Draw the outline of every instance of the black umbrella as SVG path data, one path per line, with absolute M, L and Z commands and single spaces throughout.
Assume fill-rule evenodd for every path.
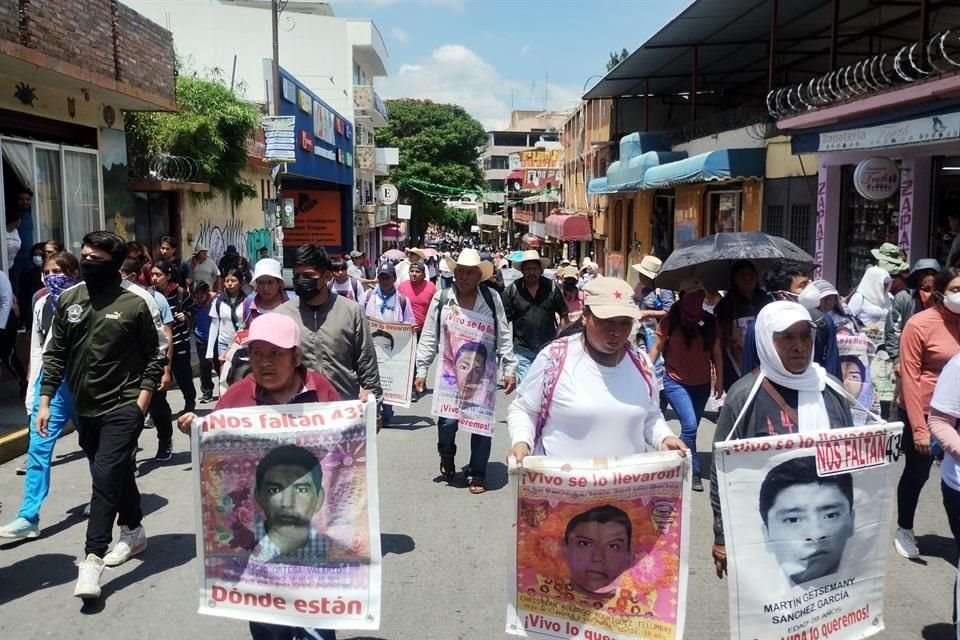
M 700 279 L 706 288 L 714 291 L 731 289 L 731 267 L 738 260 L 749 260 L 760 273 L 784 263 L 793 263 L 806 270 L 811 270 L 815 262 L 810 255 L 786 239 L 760 232 L 718 233 L 692 242 L 673 252 L 664 263 L 656 279 L 656 286 L 677 291 L 684 280 L 691 277 Z

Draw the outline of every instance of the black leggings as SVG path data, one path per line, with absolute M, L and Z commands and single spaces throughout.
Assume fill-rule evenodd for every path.
M 911 428 L 908 424 L 904 429 L 902 440 L 902 449 L 905 459 L 905 465 L 897 488 L 898 500 L 898 527 L 912 530 L 914 526 L 914 518 L 920 495 L 923 488 L 928 479 L 933 460 L 932 456 L 919 453 L 915 447 Z

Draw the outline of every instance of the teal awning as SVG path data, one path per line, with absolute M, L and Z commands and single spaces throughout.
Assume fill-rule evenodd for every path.
M 688 156 L 684 152 L 651 151 L 612 163 L 607 172 L 607 186 L 610 192 L 634 192 L 643 187 L 644 177 L 647 170 L 660 165 L 684 159 Z
M 719 149 L 707 153 L 650 168 L 644 174 L 641 188 L 646 189 L 668 188 L 680 184 L 687 184 L 705 182 L 738 180 L 763 177 L 764 171 L 764 149 Z
M 587 195 L 603 195 L 612 193 L 616 193 L 608 188 L 608 181 L 606 177 L 592 179 L 588 184 L 587 189 Z

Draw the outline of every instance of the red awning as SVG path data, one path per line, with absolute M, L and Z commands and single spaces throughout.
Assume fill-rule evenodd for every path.
M 586 216 L 574 215 L 565 215 L 555 214 L 546 217 L 546 232 L 548 236 L 555 237 L 565 241 L 588 241 L 592 239 L 589 220 Z
M 516 169 L 509 172 L 505 179 L 506 180 L 523 180 L 524 176 L 524 170 L 520 169 Z
M 402 238 L 403 234 L 402 230 L 400 226 L 396 224 L 387 224 L 382 229 L 382 237 L 386 239 L 394 239 L 398 240 Z
M 522 243 L 532 248 L 538 248 L 542 246 L 543 240 L 539 237 L 528 233 L 523 235 L 521 239 Z

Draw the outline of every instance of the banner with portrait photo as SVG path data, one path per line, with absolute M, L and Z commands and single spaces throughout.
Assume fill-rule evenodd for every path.
M 434 387 L 432 413 L 437 416 L 459 420 L 459 428 L 467 432 L 492 437 L 495 420 L 495 396 L 497 385 L 496 335 L 492 318 L 453 306 L 445 306 L 441 311 L 440 355 Z
M 367 321 L 370 327 L 377 358 L 384 403 L 389 405 L 407 408 L 411 405 L 412 386 L 415 373 L 415 363 L 417 346 L 415 326 L 411 324 L 386 322 L 368 317 Z
M 510 473 L 515 503 L 515 524 L 510 546 L 514 552 L 509 583 L 506 630 L 508 634 L 547 639 L 674 640 L 683 637 L 688 565 L 690 462 L 673 452 L 654 452 L 621 458 L 577 460 L 530 456 Z
M 200 575 L 199 610 L 201 614 L 306 628 L 379 629 L 381 590 L 381 563 L 376 448 L 376 403 L 372 399 L 365 404 L 358 401 L 256 407 L 218 411 L 197 420 L 192 433 L 197 522 L 197 552 Z
M 890 545 L 890 522 L 903 424 L 895 423 L 714 443 L 729 579 L 731 639 L 752 640 L 757 638 L 854 640 L 869 637 L 883 630 L 883 598 L 887 551 Z
M 867 335 L 861 332 L 845 332 L 838 329 L 837 342 L 842 382 L 845 389 L 859 404 L 850 408 L 856 425 L 863 425 L 872 421 L 866 409 L 870 410 L 875 416 L 880 414 L 880 399 L 875 389 L 872 374 L 872 365 L 877 353 L 876 347 Z

